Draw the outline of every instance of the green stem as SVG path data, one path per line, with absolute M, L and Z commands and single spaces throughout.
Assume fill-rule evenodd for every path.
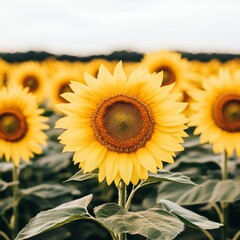
M 133 197 L 137 189 L 137 186 L 136 189 L 134 185 L 133 184 L 132 190 L 128 197 L 125 207 L 126 210 L 129 210 L 131 203 Z
M 240 237 L 240 229 L 235 235 L 233 238 L 233 240 L 238 240 Z
M 222 156 L 222 180 L 227 180 L 228 178 L 228 169 L 227 162 L 228 164 L 228 159 L 226 151 L 225 150 Z
M 224 218 L 220 208 L 217 204 L 218 203 L 211 203 L 211 204 L 217 213 L 220 221 L 222 224 L 224 222 Z
M 209 240 L 214 240 L 213 236 L 206 230 L 205 229 L 201 229 L 201 230 L 204 234 Z
M 118 202 L 119 206 L 123 207 L 125 210 L 126 206 L 127 192 L 127 188 L 125 183 L 121 180 L 119 183 L 118 188 Z M 119 240 L 127 240 L 127 238 L 126 233 L 120 233 L 119 236 Z
M 15 238 L 18 232 L 18 227 L 19 221 L 18 223 L 19 217 L 18 206 L 19 188 L 19 184 L 18 184 L 17 184 L 13 186 L 13 197 L 14 201 L 13 210 L 13 221 L 12 226 L 14 233 Z M 13 182 L 17 182 L 19 183 L 19 169 L 14 164 L 13 169 Z
M 0 231 L 0 236 L 1 236 L 6 240 L 10 240 L 10 239 L 4 232 Z
M 223 218 L 223 222 L 222 222 L 224 225 L 222 229 L 222 240 L 227 240 L 228 238 L 228 203 L 226 202 L 222 202 L 222 208 Z M 228 160 L 227 153 L 228 152 L 224 151 L 222 159 L 222 180 L 224 180 L 224 181 L 228 179 L 228 165 L 227 167 Z

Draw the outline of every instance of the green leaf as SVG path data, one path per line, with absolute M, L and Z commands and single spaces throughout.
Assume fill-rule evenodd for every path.
M 161 182 L 165 181 L 166 182 L 175 182 L 185 184 L 196 185 L 195 183 L 191 181 L 189 177 L 184 175 L 181 173 L 175 172 L 177 173 L 170 172 L 166 170 L 159 170 L 157 174 L 154 174 L 150 173 L 148 179 L 145 181 L 147 184 Z
M 0 206 L 0 215 L 4 215 L 6 212 L 7 211 L 11 208 L 12 208 L 14 204 L 14 200 L 13 197 L 7 197 L 3 199 L 1 197 Z
M 75 200 L 61 205 L 53 209 L 46 211 L 41 212 L 31 219 L 29 223 L 20 231 L 15 240 L 20 240 L 29 238 L 50 230 L 61 226 L 73 221 L 80 219 L 90 219 L 91 217 L 86 208 L 92 200 L 92 195 L 88 195 L 80 199 Z
M 211 221 L 204 217 L 189 210 L 184 208 L 173 202 L 166 200 L 162 200 L 158 203 L 160 203 L 163 209 L 171 213 L 176 215 L 178 217 L 184 222 L 186 226 L 201 229 L 214 229 L 218 228 L 223 225 L 212 221 Z
M 42 175 L 52 175 L 53 173 L 57 173 L 65 169 L 72 163 L 70 159 L 71 159 L 72 155 L 71 153 L 61 153 L 61 151 L 57 152 L 55 147 L 54 152 L 55 153 L 53 153 L 46 156 L 39 157 L 36 162 L 34 162 L 33 166 L 33 170 L 36 171 L 41 171 Z
M 13 168 L 13 163 L 11 162 L 0 162 L 0 173 L 2 173 L 11 172 Z
M 130 212 L 116 204 L 110 203 L 96 207 L 94 210 L 96 217 L 115 232 L 120 233 L 139 234 L 145 237 L 150 240 L 170 240 L 175 238 L 184 228 L 183 224 L 177 217 L 170 213 L 166 211 L 161 209 L 151 208 L 146 211 Z
M 68 189 L 58 184 L 42 184 L 29 188 L 20 190 L 23 196 L 27 196 L 29 195 L 41 198 L 52 198 L 59 197 L 63 195 L 68 194 L 70 193 Z
M 98 174 L 96 173 L 88 173 L 84 174 L 83 171 L 84 170 L 81 170 L 79 171 L 70 178 L 64 182 L 73 181 L 79 181 L 79 182 L 87 180 L 94 179 L 98 178 Z
M 219 181 L 213 190 L 211 197 L 209 201 L 210 202 L 234 202 L 240 199 L 240 180 L 221 180 L 223 181 Z
M 179 183 L 172 184 L 168 183 L 164 183 L 159 185 L 157 198 L 156 200 L 158 204 L 162 199 L 166 199 L 175 202 L 180 205 L 191 205 L 208 203 L 215 186 L 220 181 L 216 179 L 212 179 L 214 180 L 208 180 L 204 182 L 199 185 L 195 186 L 178 184 Z
M 219 174 L 221 174 L 220 169 L 221 169 L 219 165 L 220 156 L 218 155 L 213 155 L 212 151 L 208 151 L 204 148 L 202 147 L 200 148 L 196 148 L 192 149 L 189 151 L 184 151 L 180 157 L 176 160 L 174 164 L 170 164 L 166 166 L 166 170 L 167 169 L 171 171 L 180 172 L 185 174 L 191 177 L 198 176 L 205 176 L 209 177 L 210 172 L 215 172 L 219 171 Z

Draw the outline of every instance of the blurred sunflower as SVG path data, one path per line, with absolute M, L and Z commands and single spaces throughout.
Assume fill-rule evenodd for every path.
M 33 157 L 34 153 L 39 154 L 43 151 L 40 146 L 46 144 L 47 136 L 41 131 L 49 127 L 43 123 L 47 121 L 47 117 L 39 116 L 43 113 L 43 109 L 38 109 L 35 97 L 31 94 L 29 94 L 27 89 L 23 89 L 19 86 L 13 85 L 7 88 L 3 87 L 0 91 L 0 158 L 5 157 L 8 162 L 11 158 L 15 166 L 19 166 L 20 158 L 27 162 L 29 161 L 29 158 Z
M 194 133 L 196 134 L 200 134 L 200 142 L 204 144 L 208 142 L 213 145 L 213 151 L 216 153 L 221 153 L 225 150 L 230 157 L 235 150 L 238 156 L 240 156 L 240 147 L 239 143 L 240 135 L 240 70 L 231 75 L 227 70 L 220 70 L 218 75 L 210 77 L 203 82 L 203 90 L 196 90 L 192 91 L 191 95 L 194 101 L 191 105 L 191 107 L 194 113 L 190 118 L 190 126 L 196 126 Z
M 41 66 L 40 63 L 31 61 L 30 62 L 26 62 L 19 64 L 18 65 L 14 67 L 14 71 L 11 71 L 9 78 L 9 82 L 12 86 L 12 84 L 17 84 L 25 88 L 25 87 L 29 88 L 29 92 L 33 93 L 37 98 L 40 103 L 44 100 L 45 100 L 46 94 L 45 96 L 46 92 L 45 90 L 47 80 L 47 76 L 45 72 Z
M 189 88 L 189 79 L 191 82 L 194 78 L 194 74 L 190 71 L 191 69 L 188 61 L 187 60 L 182 58 L 180 53 L 162 50 L 162 51 L 151 53 L 145 54 L 141 62 L 143 66 L 148 68 L 151 74 L 152 73 L 156 72 L 157 73 L 163 71 L 163 81 L 162 86 L 165 86 L 170 84 L 175 83 L 174 91 L 178 91 L 182 92 Z
M 127 77 L 130 76 L 133 71 L 139 67 L 141 67 L 141 63 L 139 62 L 130 62 L 126 61 L 122 63 L 125 74 L 126 72 Z
M 217 59 L 213 59 L 207 62 L 202 62 L 198 60 L 193 60 L 189 62 L 193 71 L 200 75 L 200 76 L 205 78 L 212 75 L 218 74 L 219 70 L 219 69 L 223 67 L 223 64 Z
M 9 63 L 8 63 L 2 59 L 0 59 L 0 90 L 1 88 L 1 87 L 7 84 L 7 79 L 9 68 Z
M 71 82 L 70 86 L 74 93 L 66 93 L 62 95 L 69 103 L 60 104 L 58 108 L 68 115 L 57 121 L 56 127 L 66 129 L 66 130 L 59 138 L 62 144 L 65 144 L 64 151 L 75 151 L 73 159 L 75 164 L 79 163 L 80 168 L 86 173 L 98 169 L 98 177 L 100 182 L 106 178 L 107 183 L 110 184 L 114 181 L 117 186 L 121 179 L 127 184 L 132 183 L 137 184 L 139 180 L 148 179 L 148 171 L 156 173 L 158 168 L 163 169 L 163 162 L 173 163 L 174 151 L 180 151 L 184 149 L 180 144 L 187 135 L 183 130 L 187 128 L 184 124 L 188 121 L 185 116 L 180 112 L 186 107 L 186 103 L 182 103 L 175 100 L 179 98 L 179 93 L 170 93 L 174 85 L 161 87 L 162 81 L 162 74 L 152 74 L 151 76 L 147 70 L 137 69 L 127 78 L 122 68 L 122 64 L 120 62 L 114 70 L 113 76 L 103 65 L 99 68 L 98 80 L 87 73 L 85 77 L 86 84 L 82 84 L 77 82 Z
M 50 89 L 49 94 L 49 103 L 50 107 L 54 109 L 55 111 L 59 112 L 59 110 L 60 109 L 56 108 L 56 104 L 66 102 L 68 102 L 60 95 L 66 92 L 72 92 L 72 91 L 69 85 L 70 83 L 70 81 L 74 81 L 83 82 L 83 78 L 82 74 L 78 71 L 75 70 L 75 71 L 71 68 L 66 68 L 59 70 L 51 79 L 50 77 L 51 82 L 49 85 Z
M 117 63 L 113 61 L 109 61 L 105 59 L 92 59 L 92 60 L 87 63 L 86 63 L 84 71 L 88 73 L 94 77 L 97 78 L 99 70 L 99 68 L 102 64 L 106 66 L 109 70 L 112 73 Z

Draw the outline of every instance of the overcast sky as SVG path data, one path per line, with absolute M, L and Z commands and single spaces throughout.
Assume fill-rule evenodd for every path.
M 236 0 L 0 0 L 0 52 L 29 51 L 27 50 L 48 51 L 57 54 L 89 55 L 94 54 L 107 54 L 113 51 L 124 50 L 146 52 L 166 49 L 193 52 L 207 52 L 240 53 L 240 1 Z

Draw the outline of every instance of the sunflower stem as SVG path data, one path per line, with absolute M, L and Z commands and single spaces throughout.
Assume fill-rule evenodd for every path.
M 5 233 L 0 230 L 0 237 L 1 235 L 4 239 L 5 240 L 10 240 L 10 239 Z
M 220 207 L 215 203 L 211 203 L 211 204 L 217 213 L 220 221 L 222 224 L 224 221 L 223 216 L 223 212 L 222 214 Z
M 240 237 L 240 229 L 235 235 L 233 238 L 233 240 L 238 240 Z
M 125 210 L 126 205 L 127 193 L 127 187 L 125 183 L 121 180 L 119 183 L 118 188 L 118 202 L 119 206 L 123 207 Z M 119 240 L 127 240 L 127 238 L 126 233 L 120 233 L 119 236 Z
M 227 240 L 228 238 L 228 203 L 226 202 L 222 202 L 221 207 L 222 205 L 223 218 L 223 222 L 222 222 L 224 225 L 222 229 L 222 240 Z M 228 179 L 228 164 L 227 166 L 228 160 L 227 153 L 225 150 L 222 156 L 222 180 L 224 180 L 224 181 Z
M 201 230 L 208 239 L 209 240 L 214 240 L 213 236 L 209 233 L 211 232 L 206 231 L 208 230 L 202 229 Z
M 18 227 L 19 221 L 18 223 L 19 217 L 18 206 L 19 188 L 19 168 L 14 165 L 13 166 L 13 173 L 12 171 L 13 177 L 13 182 L 18 182 L 18 184 L 15 184 L 13 187 L 13 197 L 14 201 L 13 208 L 13 217 L 12 226 L 15 238 L 18 232 Z

